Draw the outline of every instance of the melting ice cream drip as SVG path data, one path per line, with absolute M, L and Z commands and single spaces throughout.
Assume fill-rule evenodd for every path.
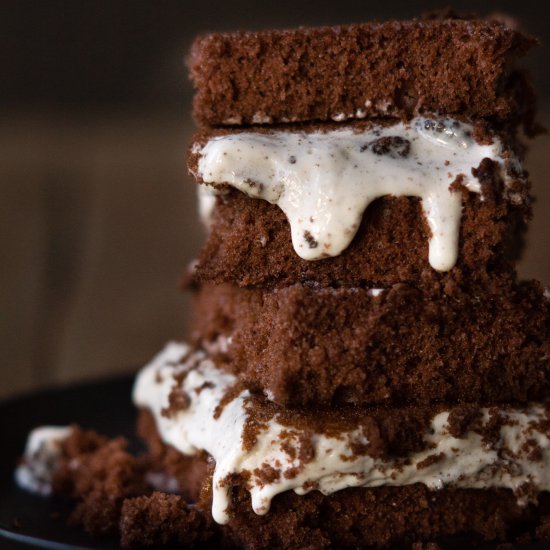
M 285 212 L 290 224 L 294 249 L 302 259 L 315 260 L 338 255 L 350 244 L 358 229 L 364 212 L 371 202 L 386 195 L 419 197 L 431 232 L 429 244 L 429 261 L 434 269 L 445 272 L 456 264 L 462 204 L 461 193 L 451 190 L 450 185 L 460 176 L 462 185 L 472 192 L 481 193 L 480 184 L 472 174 L 484 158 L 490 158 L 500 164 L 504 173 L 501 143 L 496 138 L 491 145 L 480 145 L 474 140 L 472 126 L 450 119 L 435 120 L 416 117 L 409 125 L 401 123 L 388 127 L 374 127 L 358 133 L 349 128 L 322 133 L 276 132 L 265 134 L 247 132 L 216 137 L 210 140 L 199 151 L 198 174 L 206 184 L 228 184 L 254 198 L 261 198 L 279 206 Z

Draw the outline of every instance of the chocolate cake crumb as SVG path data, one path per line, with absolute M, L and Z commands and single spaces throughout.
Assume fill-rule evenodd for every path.
M 299 447 L 298 459 L 300 463 L 304 465 L 314 460 L 315 456 L 315 448 L 312 441 L 313 436 L 315 435 L 313 431 L 308 431 L 301 434 L 299 441 L 298 447 Z
M 544 405 L 545 409 L 544 413 L 545 413 L 542 419 L 537 421 L 531 421 L 529 424 L 532 428 L 539 431 L 546 432 L 550 431 L 550 404 L 546 403 Z
M 282 441 L 280 445 L 281 450 L 286 453 L 291 460 L 294 460 L 296 457 L 296 450 L 291 441 L 288 437 L 288 432 L 282 431 L 279 436 Z
M 524 443 L 520 449 L 519 454 L 525 456 L 529 461 L 534 462 L 539 462 L 543 460 L 543 451 L 540 446 L 534 438 L 531 438 Z
M 417 463 L 416 468 L 419 470 L 426 468 L 446 458 L 446 454 L 444 452 L 440 452 L 440 453 L 430 455 L 423 460 Z
M 490 446 L 499 441 L 500 437 L 501 428 L 506 421 L 498 407 L 491 407 L 489 410 L 489 417 L 487 422 L 475 430 L 482 435 L 482 442 L 486 445 Z
M 214 387 L 215 387 L 213 383 L 209 381 L 206 381 L 199 387 L 195 389 L 195 393 L 198 395 L 205 389 L 210 389 Z
M 266 463 L 263 463 L 260 468 L 255 469 L 253 472 L 254 475 L 260 483 L 264 485 L 273 483 L 279 480 L 281 476 L 281 471 L 272 467 L 272 466 Z
M 242 435 L 242 449 L 250 451 L 256 444 L 258 434 L 267 427 L 268 422 L 276 413 L 276 408 L 270 404 L 266 406 L 262 406 L 266 401 L 257 396 L 252 395 L 245 400 L 244 404 L 246 412 L 246 418 Z
M 450 191 L 457 192 L 461 193 L 463 200 L 464 201 L 468 200 L 468 196 L 469 192 L 468 188 L 464 185 L 465 175 L 460 173 L 453 181 L 450 185 L 449 188 Z
M 214 411 L 213 419 L 218 419 L 221 415 L 225 407 L 234 400 L 238 397 L 245 387 L 245 384 L 242 382 L 238 382 L 228 389 L 216 407 Z
M 73 425 L 69 438 L 64 443 L 62 449 L 63 454 L 54 479 L 54 492 L 66 495 L 76 501 L 76 507 L 72 515 L 72 522 L 83 526 L 87 532 L 97 535 L 117 535 L 121 508 L 126 498 L 147 494 L 148 490 L 145 480 L 145 473 L 148 467 L 148 459 L 136 458 L 128 453 L 126 441 L 122 438 L 110 440 L 91 431 L 85 431 Z
M 188 408 L 191 402 L 189 395 L 183 391 L 182 387 L 188 374 L 196 365 L 189 364 L 185 370 L 175 373 L 172 377 L 174 381 L 173 385 L 168 397 L 169 405 L 161 410 L 162 417 L 170 418 L 178 412 Z M 193 357 L 189 352 L 184 354 L 178 363 L 175 363 L 171 366 L 177 366 L 187 361 Z M 159 374 L 157 370 L 156 379 L 158 381 Z
M 345 460 L 353 460 L 360 456 L 368 455 L 374 458 L 382 459 L 388 457 L 387 447 L 387 443 L 381 433 L 378 424 L 374 418 L 368 417 L 362 421 L 360 428 L 362 436 L 366 443 L 356 440 L 352 440 L 349 445 L 352 455 L 349 457 L 344 457 Z
M 185 410 L 189 407 L 191 403 L 191 399 L 189 395 L 184 391 L 178 383 L 176 383 L 171 390 L 168 397 L 169 401 L 169 405 L 161 410 L 161 415 L 167 418 L 171 418 L 172 417 L 179 412 Z

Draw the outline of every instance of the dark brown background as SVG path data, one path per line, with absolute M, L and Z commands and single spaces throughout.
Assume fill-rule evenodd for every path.
M 439 2 L 357 2 L 340 0 L 308 2 L 282 0 L 275 2 L 91 1 L 60 0 L 54 1 L 0 1 L 0 236 L 1 264 L 0 337 L 3 351 L 0 372 L 0 397 L 43 385 L 94 377 L 139 366 L 168 339 L 183 335 L 188 301 L 177 290 L 178 278 L 200 244 L 201 232 L 196 217 L 193 183 L 186 177 L 185 156 L 193 127 L 189 116 L 191 90 L 181 61 L 194 35 L 203 31 L 295 26 L 305 24 L 335 24 L 378 18 L 407 17 L 445 5 Z M 549 137 L 539 138 L 533 145 L 529 163 L 538 200 L 527 253 L 520 267 L 522 276 L 550 281 L 550 257 L 548 251 L 550 192 L 548 188 Z M 550 4 L 538 1 L 454 3 L 460 11 L 506 12 L 519 18 L 528 30 L 542 39 L 543 45 L 528 60 L 541 96 L 541 120 L 549 123 L 550 73 L 548 68 Z

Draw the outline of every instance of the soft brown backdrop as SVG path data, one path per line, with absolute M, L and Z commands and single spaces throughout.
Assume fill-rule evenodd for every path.
M 186 177 L 185 154 L 193 130 L 189 113 L 191 92 L 181 60 L 193 36 L 200 31 L 344 22 L 396 16 L 406 17 L 441 5 L 437 2 L 395 2 L 385 5 L 339 1 L 256 3 L 251 1 L 190 3 L 170 1 L 142 2 L 66 1 L 38 2 L 0 2 L 0 60 L 2 83 L 0 87 L 0 248 L 2 255 L 0 306 L 0 336 L 3 354 L 0 369 L 0 397 L 37 387 L 111 374 L 137 367 L 159 349 L 166 340 L 184 334 L 189 301 L 177 291 L 179 277 L 199 247 L 202 236 L 195 212 L 194 184 Z M 520 268 L 521 275 L 550 282 L 550 255 L 548 251 L 550 196 L 547 175 L 550 158 L 550 138 L 543 136 L 534 142 L 529 162 L 538 199 L 527 252 Z M 462 2 L 459 7 L 467 10 L 506 11 L 522 18 L 529 30 L 546 40 L 548 8 L 539 2 Z M 549 75 L 544 66 L 550 50 L 546 42 L 529 60 L 543 98 L 542 119 L 548 124 Z

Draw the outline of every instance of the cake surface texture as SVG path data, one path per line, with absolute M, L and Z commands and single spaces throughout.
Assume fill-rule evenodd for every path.
M 283 405 L 325 407 L 334 404 L 386 404 L 450 402 L 465 403 L 481 400 L 490 404 L 544 400 L 550 390 L 550 304 L 539 285 L 493 280 L 494 287 L 446 288 L 429 287 L 422 291 L 409 285 L 397 284 L 387 288 L 314 288 L 298 284 L 273 290 L 243 289 L 233 285 L 207 285 L 198 292 L 195 299 L 194 342 L 209 350 L 220 366 L 240 376 L 250 386 L 270 396 L 273 401 Z
M 532 198 L 520 132 L 535 133 L 534 98 L 529 79 L 517 63 L 537 41 L 498 19 L 441 17 L 290 30 L 207 34 L 196 39 L 186 62 L 196 91 L 192 112 L 199 127 L 189 150 L 188 168 L 196 183 L 207 241 L 183 278 L 182 288 L 194 292 L 192 325 L 186 342 L 170 342 L 137 375 L 132 394 L 145 451 L 136 457 L 122 438 L 110 440 L 76 426 L 39 428 L 31 436 L 16 477 L 23 488 L 44 494 L 61 494 L 76 501 L 73 519 L 94 535 L 119 536 L 124 548 L 180 546 L 258 549 L 399 548 L 430 550 L 550 540 L 550 294 L 539 281 L 518 281 L 515 269 L 531 214 Z
M 512 69 L 515 60 L 535 43 L 532 39 L 495 21 L 448 19 L 428 19 L 277 31 L 225 33 L 205 35 L 194 42 L 188 62 L 197 93 L 194 102 L 194 117 L 200 125 L 264 124 L 311 121 L 337 121 L 381 115 L 409 118 L 419 112 L 437 113 L 500 121 L 521 121 L 531 116 L 530 89 L 522 73 Z

